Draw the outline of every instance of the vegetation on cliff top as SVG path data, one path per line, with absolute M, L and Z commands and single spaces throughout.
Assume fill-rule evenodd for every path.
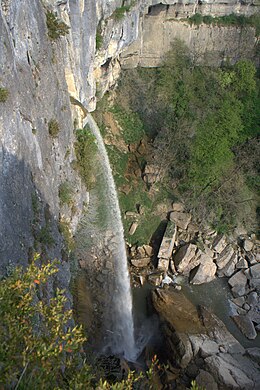
M 110 384 L 105 378 L 101 367 L 90 366 L 86 361 L 86 355 L 84 351 L 86 339 L 81 325 L 74 325 L 72 310 L 68 309 L 68 301 L 63 290 L 56 289 L 54 297 L 50 298 L 48 292 L 48 285 L 53 283 L 53 278 L 58 271 L 58 263 L 49 263 L 39 266 L 40 257 L 37 255 L 26 271 L 19 267 L 15 268 L 11 275 L 0 281 L 0 362 L 0 385 L 5 388 L 26 389 L 73 389 L 77 390 L 90 389 L 106 390 L 157 389 L 153 384 L 153 376 L 157 369 L 157 360 L 155 359 L 146 374 L 139 374 L 129 371 L 125 378 L 116 379 Z
M 233 13 L 229 15 L 225 15 L 216 17 L 209 15 L 204 15 L 197 13 L 188 18 L 189 23 L 192 25 L 199 25 L 203 23 L 208 25 L 225 26 L 249 27 L 254 27 L 256 31 L 256 36 L 259 36 L 260 32 L 260 15 L 256 14 L 249 16 L 235 14 Z
M 147 206 L 146 216 L 142 218 L 141 231 L 147 223 L 146 219 L 154 209 L 155 205 L 151 199 L 165 187 L 170 198 L 182 198 L 198 222 L 210 224 L 220 232 L 226 232 L 238 225 L 243 225 L 249 230 L 257 231 L 257 205 L 259 190 L 259 127 L 259 81 L 254 64 L 248 60 L 242 59 L 232 66 L 228 62 L 220 68 L 199 65 L 183 43 L 176 41 L 171 52 L 167 55 L 163 67 L 155 69 L 137 69 L 124 71 L 118 89 L 116 102 L 112 110 L 124 134 L 126 124 L 122 118 L 133 115 L 141 121 L 149 149 L 141 156 L 139 152 L 133 154 L 139 165 L 139 178 L 129 170 L 129 161 L 133 147 L 130 144 L 130 153 L 124 154 L 114 146 L 112 162 L 116 176 L 120 170 L 119 192 L 123 184 L 127 185 L 120 194 L 121 207 L 124 212 L 127 198 L 132 197 L 137 201 L 139 185 L 145 187 L 142 179 L 145 165 L 154 164 L 158 166 L 162 176 L 158 184 L 152 186 L 153 190 L 144 190 L 150 202 Z M 138 182 L 133 189 L 131 181 Z M 120 165 L 121 158 L 128 162 Z M 140 204 L 144 204 L 139 194 Z M 128 179 L 123 183 L 123 176 Z M 132 243 L 137 236 L 131 238 Z M 147 236 L 147 242 L 152 237 Z M 127 210 L 134 211 L 134 207 Z

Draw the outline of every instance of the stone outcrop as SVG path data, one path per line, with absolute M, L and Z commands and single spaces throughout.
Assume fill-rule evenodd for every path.
M 242 54 L 252 58 L 254 55 L 254 46 L 256 41 L 254 29 L 249 28 L 243 32 L 244 38 L 241 42 L 239 28 L 235 27 L 229 27 L 225 28 L 216 26 L 211 26 L 203 24 L 198 28 L 198 26 L 191 26 L 184 20 L 195 13 L 208 14 L 216 16 L 222 16 L 226 14 L 235 13 L 250 15 L 257 12 L 257 6 L 240 5 L 242 3 L 234 2 L 218 3 L 213 1 L 196 3 L 192 1 L 189 3 L 176 3 L 171 6 L 169 2 L 151 7 L 143 16 L 140 20 L 139 25 L 140 34 L 137 40 L 131 45 L 121 54 L 120 61 L 123 67 L 134 67 L 138 66 L 149 67 L 156 67 L 161 63 L 165 55 L 171 48 L 172 43 L 176 38 L 184 41 L 197 59 L 198 62 L 206 61 L 211 64 L 219 64 L 228 57 L 232 61 L 236 61 Z
M 184 376 L 192 372 L 193 378 L 195 377 L 198 384 L 204 385 L 206 389 L 240 389 L 244 388 L 257 390 L 260 378 L 259 367 L 257 363 L 259 356 L 259 350 L 246 351 L 241 345 L 227 330 L 222 322 L 214 315 L 206 309 L 201 307 L 199 311 L 193 306 L 181 292 L 176 292 L 171 287 L 166 290 L 156 290 L 152 295 L 153 304 L 160 317 L 164 324 L 163 328 L 166 338 L 168 355 L 170 360 L 172 359 L 179 364 L 182 369 Z

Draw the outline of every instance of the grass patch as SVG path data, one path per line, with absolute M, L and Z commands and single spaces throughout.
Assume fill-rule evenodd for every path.
M 102 46 L 103 42 L 103 38 L 101 32 L 101 24 L 99 23 L 97 28 L 96 35 L 96 50 L 99 50 Z
M 60 126 L 58 122 L 54 119 L 51 119 L 48 124 L 48 130 L 51 137 L 56 138 L 58 135 L 60 130 Z
M 64 22 L 59 20 L 52 11 L 47 11 L 46 16 L 46 22 L 48 31 L 48 35 L 51 40 L 55 40 L 61 37 L 61 36 L 65 36 L 69 32 L 69 28 Z
M 46 224 L 45 226 L 41 228 L 39 232 L 37 234 L 37 238 L 36 236 L 37 241 L 44 245 L 45 245 L 48 247 L 52 246 L 55 242 L 54 238 L 53 237 L 51 232 L 51 228 L 49 224 Z
M 68 222 L 61 220 L 60 219 L 59 226 L 59 230 L 61 234 L 64 239 L 66 245 L 66 249 L 70 252 L 75 249 L 75 241 L 71 233 L 70 226 Z
M 59 196 L 61 203 L 61 204 L 65 204 L 70 205 L 72 202 L 73 197 L 74 193 L 73 189 L 70 183 L 68 182 L 63 182 L 65 183 L 61 183 L 61 184 L 59 187 Z
M 140 142 L 140 141 L 144 136 L 145 133 L 144 130 L 143 124 L 138 114 L 130 110 L 130 109 L 126 111 L 125 109 L 118 104 L 115 104 L 111 109 L 111 111 L 114 115 L 115 118 L 118 122 L 120 126 L 123 130 L 123 134 L 122 134 L 124 141 L 128 144 Z
M 9 91 L 6 88 L 0 87 L 0 102 L 3 103 L 7 101 L 9 95 Z
M 93 169 L 95 164 L 95 156 L 97 151 L 97 147 L 95 138 L 87 126 L 83 129 L 78 129 L 76 132 L 76 141 L 74 145 L 75 149 L 75 152 L 77 160 L 74 164 L 74 168 L 78 170 L 80 175 L 86 186 L 89 189 L 93 188 L 95 180 L 93 173 Z

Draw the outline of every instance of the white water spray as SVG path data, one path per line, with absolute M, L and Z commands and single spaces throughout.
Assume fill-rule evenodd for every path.
M 103 140 L 98 127 L 91 115 L 89 113 L 83 122 L 84 128 L 87 124 L 97 141 L 97 146 L 104 179 L 104 188 L 106 192 L 106 211 L 108 214 L 109 226 L 112 237 L 110 240 L 110 250 L 112 254 L 114 265 L 114 287 L 112 305 L 108 308 L 110 316 L 109 318 L 110 326 L 108 331 L 106 348 L 112 353 L 116 355 L 122 355 L 128 360 L 133 361 L 137 358 L 138 352 L 135 344 L 132 308 L 132 299 L 126 252 L 124 238 L 124 234 L 119 205 L 116 189 L 108 157 Z

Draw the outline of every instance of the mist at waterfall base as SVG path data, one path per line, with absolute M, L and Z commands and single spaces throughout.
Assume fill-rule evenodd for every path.
M 99 201 L 103 206 L 101 214 L 102 220 L 99 225 L 100 234 L 96 231 L 94 233 L 100 235 L 100 242 L 106 236 L 106 242 L 109 247 L 110 256 L 113 262 L 113 276 L 109 282 L 113 291 L 112 295 L 107 294 L 105 329 L 103 348 L 103 353 L 107 355 L 111 354 L 124 357 L 128 361 L 135 362 L 150 338 L 152 333 L 149 329 L 148 324 L 144 322 L 142 326 L 138 327 L 138 331 L 134 332 L 133 307 L 130 280 L 128 269 L 123 227 L 116 189 L 107 153 L 99 129 L 90 113 L 85 120 L 84 127 L 87 125 L 92 133 L 95 137 L 98 151 L 98 163 L 101 167 L 100 172 L 102 185 L 99 186 L 98 195 Z

